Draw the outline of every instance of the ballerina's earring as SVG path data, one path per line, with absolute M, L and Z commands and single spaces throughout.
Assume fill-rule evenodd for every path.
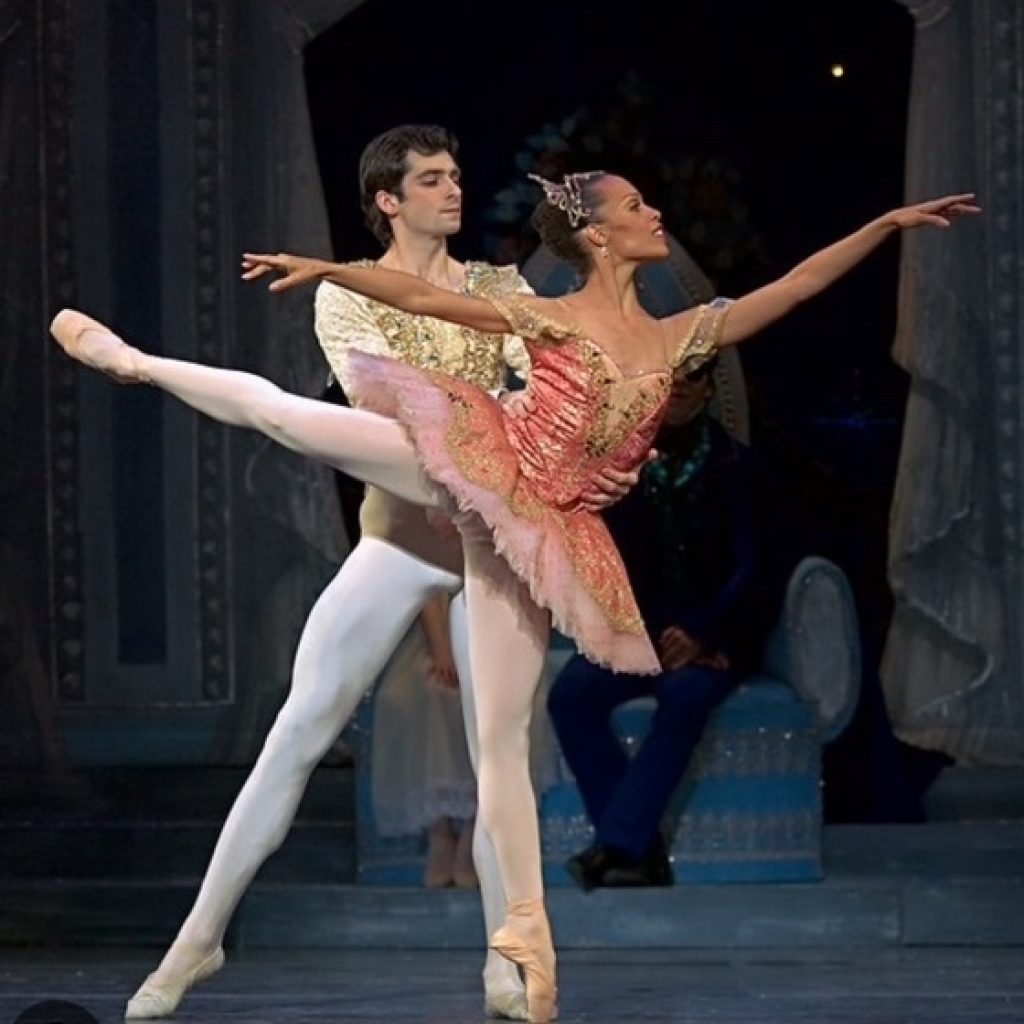
M 609 258 L 609 249 L 607 244 L 600 246 L 600 251 L 602 258 Z

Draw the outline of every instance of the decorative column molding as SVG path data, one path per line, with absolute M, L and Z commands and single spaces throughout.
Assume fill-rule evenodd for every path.
M 46 424 L 38 432 L 47 474 L 49 559 L 38 575 L 48 583 L 48 646 L 54 699 L 74 757 L 86 763 L 235 761 L 251 758 L 286 688 L 295 641 L 310 604 L 347 549 L 331 472 L 283 451 L 267 452 L 252 434 L 229 430 L 170 402 L 162 403 L 156 431 L 129 453 L 152 471 L 134 486 L 124 447 L 112 444 L 127 393 L 77 367 L 44 340 L 40 325 L 62 305 L 79 305 L 151 344 L 166 355 L 251 368 L 293 390 L 316 396 L 326 383 L 326 366 L 313 338 L 310 295 L 275 297 L 238 281 L 237 258 L 244 246 L 265 245 L 329 254 L 330 240 L 309 119 L 303 64 L 304 46 L 359 5 L 357 0 L 185 0 L 176 4 L 127 0 L 17 0 L 31 16 L 15 19 L 37 66 L 23 74 L 38 119 L 38 244 L 43 294 L 24 333 L 40 340 L 33 352 L 46 376 Z M 152 643 L 130 647 L 139 623 L 138 597 L 157 593 Z M 124 547 L 152 501 L 144 546 Z M 120 78 L 134 64 L 142 70 L 127 93 Z M 133 265 L 133 245 L 141 237 L 148 248 Z M 133 554 L 132 572 L 122 572 L 126 550 Z
M 227 299 L 222 289 L 225 243 L 222 225 L 227 189 L 224 128 L 225 115 L 222 4 L 216 0 L 189 0 L 187 45 L 191 86 L 190 107 L 192 202 L 189 270 L 192 277 L 192 320 L 196 356 L 201 362 L 220 366 L 228 362 L 228 331 Z M 196 490 L 196 581 L 198 604 L 200 678 L 203 695 L 210 701 L 225 701 L 233 695 L 233 672 L 228 517 L 231 478 L 226 429 L 211 419 L 197 416 L 195 458 Z
M 62 701 L 79 702 L 85 699 L 81 532 L 78 517 L 79 454 L 77 368 L 50 344 L 45 348 L 48 458 L 47 465 L 50 530 L 50 596 L 52 620 L 50 662 L 57 698 Z M 43 322 L 59 308 L 76 304 L 76 254 L 74 241 L 71 125 L 73 98 L 74 34 L 72 30 L 72 0 L 49 0 L 38 4 L 40 102 L 43 130 L 39 146 L 42 181 L 41 212 L 44 224 L 43 285 Z
M 1021 346 L 1024 341 L 1024 285 L 1024 199 L 1024 77 L 1021 69 L 1024 58 L 1024 11 L 1018 1 L 986 2 L 978 5 L 984 30 L 980 43 L 979 63 L 987 72 L 986 88 L 979 94 L 977 107 L 987 111 L 985 138 L 980 139 L 984 163 L 981 199 L 988 209 L 989 255 L 989 319 L 997 383 L 994 407 L 997 429 L 994 454 L 998 469 L 998 502 L 993 512 L 999 516 L 999 534 L 1007 552 L 1015 552 L 1020 566 L 1021 546 L 1021 474 L 1024 437 L 1020 383 L 1022 379 Z

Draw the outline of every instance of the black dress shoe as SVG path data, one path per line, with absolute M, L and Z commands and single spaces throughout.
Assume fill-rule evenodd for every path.
M 601 844 L 595 844 L 568 859 L 565 866 L 571 877 L 584 892 L 588 892 L 600 886 L 607 870 L 614 864 L 624 863 L 622 856 L 612 849 Z
M 606 866 L 597 885 L 605 887 L 663 887 L 672 886 L 674 882 L 669 856 L 663 841 L 659 838 L 652 845 L 641 861 L 628 861 L 621 857 Z

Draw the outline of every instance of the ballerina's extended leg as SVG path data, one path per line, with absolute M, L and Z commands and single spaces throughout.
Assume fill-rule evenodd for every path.
M 389 418 L 290 394 L 263 378 L 253 374 L 149 355 L 127 344 L 100 323 L 74 310 L 63 310 L 52 321 L 51 333 L 70 356 L 121 381 L 149 382 L 205 414 L 225 424 L 257 430 L 286 447 L 332 466 L 415 504 L 429 506 L 437 505 L 437 492 L 421 468 L 412 445 L 400 424 Z

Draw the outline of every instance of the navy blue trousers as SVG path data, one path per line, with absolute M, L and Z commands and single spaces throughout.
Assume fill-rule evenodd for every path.
M 612 846 L 639 860 L 647 853 L 656 838 L 665 809 L 684 772 L 712 711 L 739 681 L 735 672 L 701 667 L 688 667 L 654 676 L 616 674 L 576 654 L 566 665 L 549 692 L 548 707 L 564 756 L 575 777 L 599 843 Z M 612 711 L 624 702 L 651 695 L 658 701 L 649 735 L 631 758 L 626 754 L 611 725 Z

